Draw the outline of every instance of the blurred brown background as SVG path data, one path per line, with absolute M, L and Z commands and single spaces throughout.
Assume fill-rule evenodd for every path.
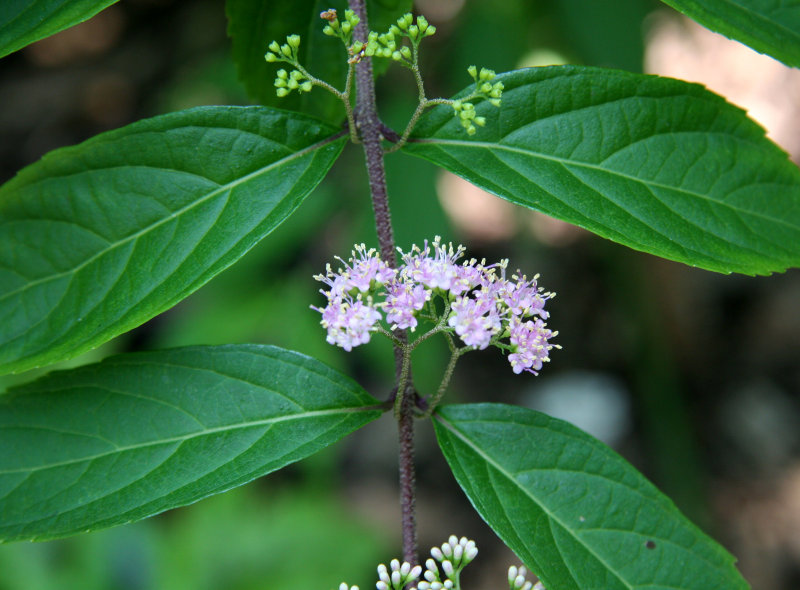
M 539 284 L 558 293 L 550 309 L 561 346 L 539 378 L 512 375 L 501 355 L 477 351 L 458 367 L 448 397 L 450 401 L 494 401 L 526 405 L 572 421 L 612 445 L 664 490 L 689 516 L 737 556 L 743 573 L 757 590 L 795 590 L 800 587 L 800 271 L 759 278 L 713 274 L 636 253 L 546 217 L 516 208 L 416 159 L 397 154 L 388 159 L 388 176 L 398 244 L 404 248 L 437 234 L 466 244 L 470 256 L 511 259 L 511 265 L 542 276 Z M 132 525 L 55 542 L 0 546 L 0 590 L 91 589 L 125 590 L 335 588 L 342 579 L 372 588 L 375 565 L 399 554 L 394 424 L 386 417 L 318 456 L 232 492 Z M 232 63 L 222 0 L 123 0 L 85 23 L 0 60 L 0 182 L 49 151 L 144 117 L 204 104 L 249 104 Z M 502 71 L 524 66 L 573 63 L 652 72 L 701 82 L 748 110 L 793 157 L 800 162 L 800 73 L 691 23 L 654 0 L 425 0 L 416 6 L 439 30 L 423 47 L 423 70 L 430 96 L 450 96 L 467 84 L 466 67 L 472 63 Z M 391 356 L 386 342 L 375 342 L 349 355 L 326 344 L 311 304 L 319 304 L 318 286 L 311 277 L 336 255 L 346 255 L 354 242 L 376 243 L 360 152 L 349 147 L 330 175 L 294 216 L 236 265 L 170 311 L 76 362 L 88 362 L 114 352 L 192 344 L 263 342 L 303 351 L 351 374 L 379 398 L 390 390 Z M 515 559 L 470 508 L 439 455 L 428 423 L 418 425 L 420 539 L 423 547 L 441 543 L 451 533 L 474 537 L 482 553 L 465 575 L 464 588 L 475 590 L 503 587 L 506 567 Z M 385 121 L 401 130 L 413 109 L 416 90 L 407 71 L 394 67 L 379 83 Z M 423 393 L 436 387 L 447 349 L 441 342 L 421 346 L 415 359 L 416 378 Z M 0 379 L 0 388 L 34 377 L 34 373 Z

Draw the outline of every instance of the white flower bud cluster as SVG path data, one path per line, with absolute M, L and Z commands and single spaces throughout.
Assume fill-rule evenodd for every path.
M 452 534 L 445 543 L 438 547 L 433 547 L 430 552 L 431 558 L 426 560 L 424 574 L 420 565 L 412 567 L 410 563 L 392 559 L 388 568 L 385 564 L 380 564 L 377 569 L 379 579 L 376 584 L 376 590 L 403 590 L 408 585 L 418 580 L 422 573 L 422 578 L 417 585 L 417 590 L 460 590 L 459 574 L 477 556 L 478 552 L 475 542 L 464 537 L 459 538 Z M 535 584 L 526 580 L 527 571 L 524 566 L 511 566 L 508 571 L 508 581 L 510 590 L 546 590 L 540 581 Z M 359 590 L 358 586 L 349 586 L 343 581 L 337 590 Z
M 377 569 L 379 580 L 376 584 L 376 590 L 402 590 L 408 584 L 418 579 L 422 571 L 421 566 L 417 565 L 412 567 L 409 562 L 405 562 L 400 563 L 396 558 L 390 561 L 390 568 L 387 568 L 385 564 L 380 564 Z
M 508 572 L 508 581 L 510 590 L 546 590 L 541 582 L 537 582 L 535 585 L 531 582 L 526 580 L 527 571 L 524 566 L 510 566 Z
M 449 590 L 459 588 L 458 582 L 460 573 L 477 555 L 478 551 L 475 542 L 464 537 L 459 538 L 452 534 L 447 541 L 439 547 L 433 547 L 430 552 L 432 558 L 425 561 L 426 569 L 423 575 L 424 580 L 419 583 L 418 590 Z

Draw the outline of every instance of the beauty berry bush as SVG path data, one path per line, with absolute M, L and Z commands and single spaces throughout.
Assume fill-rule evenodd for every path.
M 545 293 L 534 276 L 499 262 L 478 261 L 438 239 L 396 252 L 383 172 L 384 155 L 395 150 L 423 158 L 512 203 L 570 222 L 631 248 L 715 272 L 766 275 L 800 265 L 800 171 L 742 110 L 698 85 L 665 78 L 587 67 L 543 67 L 500 73 L 472 66 L 464 75 L 469 84 L 451 100 L 427 97 L 417 55 L 436 27 L 409 15 L 410 0 L 338 2 L 227 0 L 229 31 L 242 82 L 261 106 L 200 107 L 147 119 L 46 155 L 0 188 L 0 372 L 16 373 L 68 359 L 108 341 L 172 307 L 237 260 L 293 213 L 332 167 L 348 140 L 364 147 L 379 244 L 363 246 L 319 275 L 325 296 L 307 303 L 319 312 L 329 343 L 348 349 L 385 336 L 395 344 L 396 386 L 376 399 L 353 380 L 316 360 L 272 345 L 201 346 L 119 355 L 92 365 L 55 372 L 8 391 L 0 397 L 0 542 L 49 539 L 138 520 L 250 481 L 311 455 L 393 409 L 399 425 L 404 561 L 418 562 L 413 511 L 413 419 L 432 419 L 440 449 L 475 509 L 548 589 L 746 589 L 730 555 L 687 520 L 665 496 L 611 449 L 569 424 L 521 407 L 496 404 L 440 405 L 458 358 L 473 349 L 499 348 L 523 380 L 557 354 L 557 318 L 548 318 Z M 667 0 L 669 4 L 705 25 L 795 67 L 800 66 L 800 1 Z M 13 0 L 0 5 L 0 57 L 88 18 L 114 0 Z M 377 117 L 373 76 L 393 64 L 410 69 L 421 102 L 406 130 L 390 130 Z M 415 391 L 409 353 L 421 340 L 444 337 L 453 353 L 438 391 Z M 385 587 L 399 588 L 414 580 L 394 581 L 384 566 Z

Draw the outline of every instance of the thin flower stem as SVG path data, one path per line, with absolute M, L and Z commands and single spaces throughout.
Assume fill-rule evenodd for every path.
M 407 397 L 411 360 L 410 358 L 414 345 L 404 345 L 402 348 L 402 362 L 401 375 L 397 387 L 397 394 L 395 400 L 394 409 L 395 417 L 400 420 L 404 398 Z
M 469 350 L 469 347 L 457 348 L 450 334 L 445 333 L 446 338 L 451 351 L 451 356 L 439 387 L 433 397 L 428 400 L 428 408 L 421 417 L 429 417 L 435 409 L 446 391 L 454 371 L 456 363 L 460 356 Z
M 354 143 L 360 143 L 355 123 L 354 114 L 350 99 L 351 93 L 352 82 L 355 70 L 353 63 L 348 65 L 348 69 L 345 87 L 344 91 L 340 91 L 328 83 L 311 75 L 302 65 L 296 62 L 289 62 L 306 78 L 314 85 L 321 87 L 334 95 L 343 102 L 345 108 L 351 140 Z
M 365 58 L 356 64 L 356 78 L 358 90 L 356 100 L 355 129 L 363 144 L 381 257 L 392 268 L 397 268 L 396 252 L 388 200 L 382 144 L 382 126 L 377 112 L 373 71 L 371 58 Z M 418 562 L 417 530 L 415 512 L 415 478 L 413 424 L 416 401 L 409 370 L 405 379 L 410 384 L 400 389 L 406 346 L 394 344 L 396 380 L 398 384 L 396 395 L 399 400 L 400 408 L 398 424 L 399 452 L 399 473 L 402 535 L 404 560 L 415 566 Z M 369 28 L 365 0 L 349 0 L 350 7 L 360 19 L 354 30 L 354 40 L 366 43 Z M 403 344 L 407 344 L 407 336 L 404 331 L 397 335 Z

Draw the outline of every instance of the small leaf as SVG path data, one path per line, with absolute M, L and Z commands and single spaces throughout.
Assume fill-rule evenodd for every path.
M 204 107 L 153 118 L 95 137 L 75 147 L 58 150 L 27 168 L 0 189 L 0 372 L 19 371 L 77 355 L 143 322 L 175 304 L 231 264 L 291 214 L 327 172 L 345 144 L 333 129 L 302 115 L 256 107 Z
M 110 5 L 114 4 L 117 0 L 3 0 L 0 4 L 0 57 L 10 54 L 32 43 L 87 20 Z
M 228 34 L 232 39 L 233 55 L 241 80 L 250 95 L 261 104 L 308 113 L 337 125 L 346 115 L 340 99 L 323 89 L 315 88 L 309 93 L 293 93 L 283 98 L 277 98 L 273 83 L 279 68 L 291 69 L 285 64 L 268 64 L 263 57 L 271 40 L 283 44 L 288 35 L 300 34 L 299 61 L 312 75 L 344 91 L 348 57 L 345 48 L 339 39 L 324 35 L 322 31 L 326 22 L 320 18 L 320 13 L 330 8 L 336 9 L 341 21 L 347 6 L 346 0 L 297 0 L 290 2 L 267 0 L 256 2 L 249 0 L 227 0 Z M 383 32 L 403 14 L 411 10 L 412 0 L 366 0 L 371 29 Z M 372 61 L 376 72 L 383 72 L 388 66 L 391 60 L 381 59 Z
M 497 77 L 505 84 L 501 108 L 478 102 L 476 109 L 488 122 L 473 136 L 467 136 L 447 105 L 438 107 L 424 115 L 405 151 L 432 161 L 502 198 L 574 224 L 632 248 L 710 270 L 764 275 L 800 264 L 800 171 L 744 112 L 701 86 L 671 79 L 593 68 L 568 66 L 524 69 Z
M 790 66 L 800 67 L 800 2 L 793 0 L 786 2 L 776 2 L 772 0 L 661 0 L 709 29 L 746 44 L 758 51 L 769 55 Z
M 159 352 L 127 354 L 69 371 L 56 372 L 0 396 L 0 541 L 48 539 L 130 522 L 230 489 L 313 454 L 381 415 L 377 402 L 353 381 L 310 357 L 270 346 L 230 345 L 215 347 L 192 347 Z
M 441 407 L 435 416 L 434 424 L 438 442 L 457 480 L 478 512 L 502 539 L 544 583 L 545 587 L 561 590 L 729 590 L 749 588 L 736 569 L 731 556 L 684 517 L 675 506 L 627 462 L 602 443 L 569 424 L 520 407 L 497 404 L 472 404 Z

